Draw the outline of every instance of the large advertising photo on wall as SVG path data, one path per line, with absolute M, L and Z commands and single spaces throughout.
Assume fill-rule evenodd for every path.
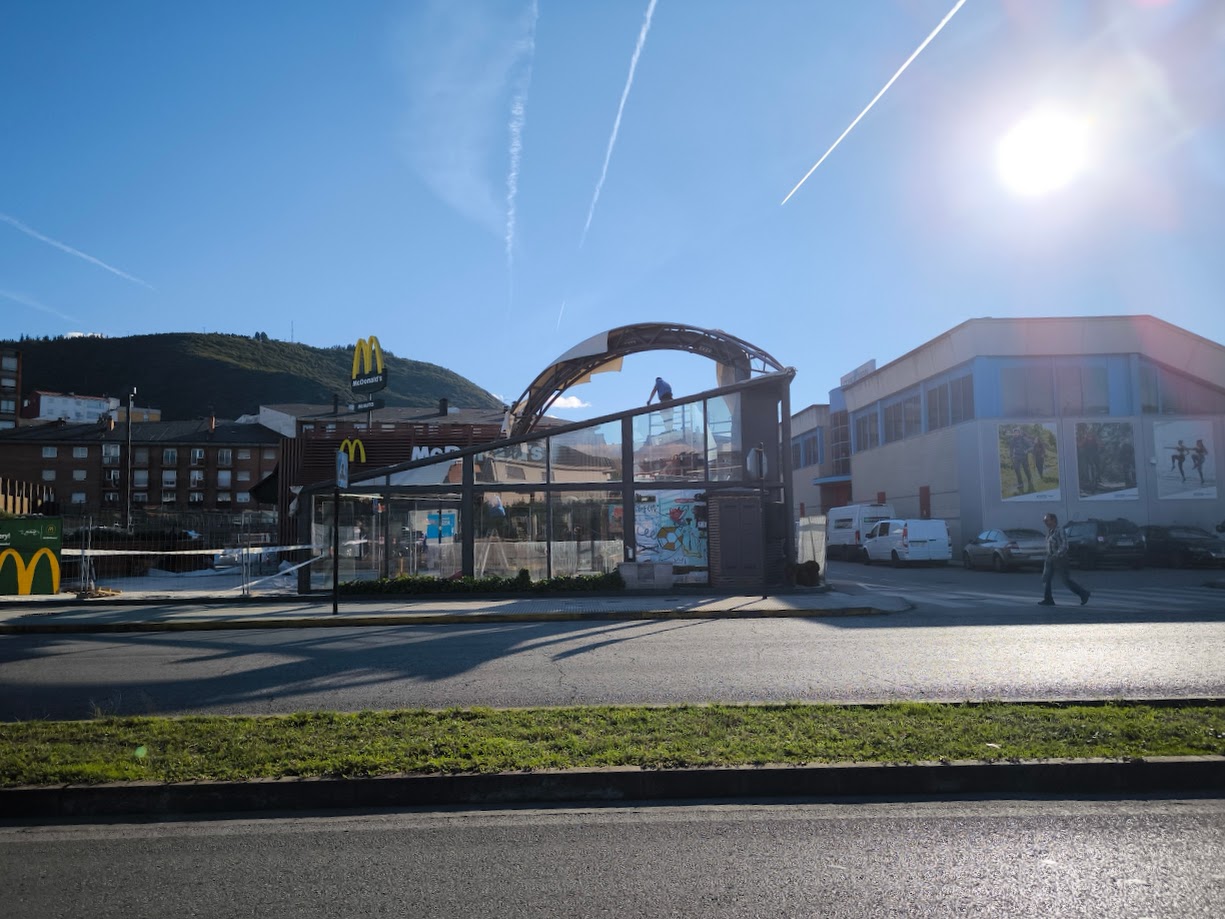
M 1054 423 L 1031 423 L 1027 424 L 998 424 L 998 436 L 1001 500 L 1010 502 L 1059 500 L 1061 496 L 1059 473 L 1058 446 Z
M 1077 422 L 1076 427 L 1076 443 L 1079 498 L 1092 501 L 1123 500 L 1139 500 L 1133 425 L 1129 422 Z
M 1184 420 L 1154 423 L 1155 456 L 1158 499 L 1215 499 L 1218 495 L 1216 476 L 1215 447 L 1213 443 L 1211 421 Z

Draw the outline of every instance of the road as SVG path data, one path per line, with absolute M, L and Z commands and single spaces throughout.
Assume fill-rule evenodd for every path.
M 1225 877 L 1225 800 L 1203 798 L 1186 800 L 1057 800 L 738 803 L 544 810 L 335 813 L 282 818 L 0 826 L 0 883 L 9 919 L 91 916 L 97 919 L 137 919 L 175 915 L 280 919 L 391 914 L 427 917 L 720 917 L 817 915 L 848 918 L 1010 916 L 1217 919 Z
M 1215 697 L 1225 695 L 1225 592 L 1195 585 L 1206 576 L 1187 572 L 1090 572 L 1095 599 L 1087 606 L 1036 607 L 1033 576 L 941 569 L 900 570 L 831 565 L 831 577 L 850 590 L 904 593 L 917 605 L 913 611 L 885 616 L 740 620 L 516 623 L 249 631 L 6 636 L 0 639 L 0 720 L 89 718 L 99 714 L 280 714 L 306 710 L 350 711 L 415 707 L 728 702 Z

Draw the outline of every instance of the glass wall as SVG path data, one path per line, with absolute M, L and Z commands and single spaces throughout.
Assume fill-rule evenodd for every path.
M 713 481 L 742 481 L 745 475 L 744 458 L 741 431 L 741 396 L 739 392 L 708 400 L 706 404 L 707 419 L 706 452 L 709 479 Z
M 705 478 L 705 415 L 702 402 L 664 407 L 660 410 L 635 417 L 632 429 L 635 482 L 648 482 L 664 480 L 700 481 Z
M 548 437 L 550 461 L 550 480 L 555 483 L 604 481 L 611 482 L 621 482 L 623 474 L 621 421 L 615 421 Z
M 547 533 L 548 529 L 548 504 L 544 493 L 484 490 L 474 494 L 471 519 L 474 525 L 474 576 L 478 578 L 488 576 L 515 577 L 521 569 L 527 569 L 534 581 L 548 577 Z
M 616 570 L 618 564 L 624 561 L 624 518 L 621 491 L 564 491 L 551 494 L 552 573 L 553 577 L 596 573 L 600 574 Z

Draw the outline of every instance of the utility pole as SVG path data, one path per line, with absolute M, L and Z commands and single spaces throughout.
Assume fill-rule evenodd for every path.
M 134 402 L 137 387 L 133 386 L 128 396 L 127 426 L 126 435 L 127 439 L 126 460 L 127 465 L 126 478 L 125 530 L 130 533 L 132 529 L 131 513 L 133 478 L 132 433 Z

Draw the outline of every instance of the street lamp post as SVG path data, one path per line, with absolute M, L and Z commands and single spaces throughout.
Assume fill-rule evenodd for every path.
M 126 474 L 126 481 L 125 528 L 130 534 L 132 527 L 131 513 L 132 497 L 132 472 L 133 468 L 132 445 L 132 433 L 134 402 L 137 387 L 133 386 L 128 396 L 127 426 L 126 435 L 127 439 L 126 460 L 127 467 Z

